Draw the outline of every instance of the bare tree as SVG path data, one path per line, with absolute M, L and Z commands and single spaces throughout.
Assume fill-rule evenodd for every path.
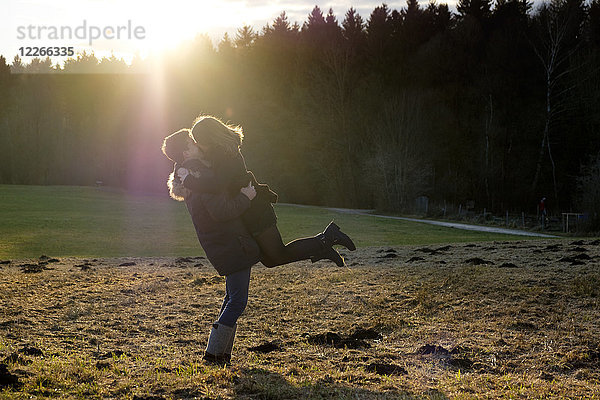
M 421 153 L 423 128 L 423 100 L 420 94 L 410 95 L 405 92 L 385 103 L 378 122 L 373 125 L 373 131 L 369 133 L 373 139 L 374 153 L 370 163 L 369 173 L 372 184 L 379 188 L 378 192 L 384 196 L 378 200 L 384 208 L 397 210 L 406 209 L 410 202 L 427 188 L 429 172 Z
M 577 36 L 583 21 L 582 0 L 555 0 L 548 4 L 542 5 L 535 19 L 535 38 L 531 41 L 535 54 L 542 64 L 545 75 L 545 121 L 541 144 L 539 150 L 535 173 L 531 188 L 534 193 L 540 177 L 544 154 L 547 152 L 552 168 L 552 173 L 555 201 L 558 205 L 558 190 L 556 176 L 556 166 L 552 152 L 550 136 L 552 125 L 565 110 L 566 104 L 566 94 L 574 87 L 568 86 L 561 86 L 568 76 L 573 73 L 576 67 L 570 65 L 569 61 L 578 48 L 579 43 Z

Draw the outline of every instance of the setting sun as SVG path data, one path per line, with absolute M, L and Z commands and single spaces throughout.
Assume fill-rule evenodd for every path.
M 3 38 L 2 53 L 17 54 L 20 47 L 48 46 L 73 47 L 75 54 L 94 53 L 98 58 L 114 56 L 130 62 L 136 54 L 144 58 L 151 55 L 174 49 L 183 42 L 201 34 L 207 35 L 216 45 L 226 32 L 233 37 L 238 29 L 248 24 L 258 31 L 282 11 L 276 3 L 264 3 L 260 5 L 251 5 L 242 1 L 198 1 L 192 2 L 180 0 L 150 3 L 138 0 L 119 2 L 112 0 L 101 2 L 85 2 L 70 0 L 57 1 L 52 3 L 40 0 L 33 0 L 29 2 L 10 1 L 7 7 L 9 18 L 1 28 Z M 144 35 L 133 37 L 129 36 L 116 38 L 115 33 L 126 33 L 129 27 L 137 28 Z M 50 56 L 53 62 L 64 61 L 64 57 Z M 85 25 L 85 29 L 73 33 Z M 52 32 L 59 32 L 52 37 Z M 306 9 L 300 14 L 306 14 Z

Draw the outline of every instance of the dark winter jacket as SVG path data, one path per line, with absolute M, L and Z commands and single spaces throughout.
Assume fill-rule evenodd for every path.
M 227 155 L 223 153 L 213 154 L 211 160 L 213 164 L 212 167 L 218 179 L 222 181 L 231 195 L 236 195 L 242 187 L 247 186 L 250 180 L 258 193 L 254 200 L 259 200 L 257 202 L 276 203 L 278 198 L 277 194 L 271 190 L 267 184 L 258 183 L 253 173 L 247 170 L 246 164 L 242 154 L 238 151 L 233 155 Z
M 234 156 L 218 155 L 212 159 L 213 165 L 210 169 L 214 171 L 215 180 L 202 176 L 198 177 L 190 174 L 185 178 L 184 187 L 192 192 L 201 193 L 220 193 L 224 192 L 233 197 L 239 195 L 241 188 L 248 185 L 250 181 L 255 188 L 257 195 L 251 202 L 251 204 L 247 211 L 242 215 L 242 219 L 248 229 L 253 233 L 256 223 L 265 212 L 267 208 L 271 208 L 271 203 L 275 203 L 278 197 L 276 193 L 271 190 L 267 184 L 259 184 L 251 171 L 247 171 L 245 162 L 241 153 L 237 152 Z
M 260 249 L 245 227 L 240 217 L 250 206 L 251 202 L 244 194 L 240 193 L 238 188 L 238 193 L 234 197 L 227 193 L 209 193 L 189 192 L 185 193 L 185 202 L 192 219 L 199 241 L 209 260 L 220 275 L 227 275 L 250 267 L 260 260 Z M 207 185 L 218 184 L 219 180 L 213 181 L 214 175 L 212 170 L 205 167 L 199 160 L 188 160 L 180 166 L 186 168 L 195 176 L 203 180 Z

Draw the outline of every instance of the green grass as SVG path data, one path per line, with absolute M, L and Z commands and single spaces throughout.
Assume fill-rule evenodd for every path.
M 43 254 L 50 256 L 110 257 L 123 256 L 187 256 L 203 254 L 184 204 L 159 195 L 135 195 L 105 188 L 58 186 L 34 186 L 0 185 L 0 258 L 19 258 L 38 257 Z M 323 230 L 329 221 L 334 220 L 354 239 L 358 247 L 376 246 L 409 245 L 525 239 L 524 237 L 474 232 L 433 226 L 425 224 L 338 213 L 315 207 L 297 207 L 290 205 L 276 205 L 279 227 L 285 242 L 300 237 L 311 236 Z

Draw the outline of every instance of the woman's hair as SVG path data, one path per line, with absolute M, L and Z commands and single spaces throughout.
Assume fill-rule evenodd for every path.
M 190 130 L 188 129 L 182 129 L 166 137 L 163 142 L 161 150 L 165 156 L 175 163 L 183 163 L 184 159 L 183 152 L 188 149 L 188 138 L 194 139 Z
M 209 148 L 207 156 L 210 156 L 213 151 L 220 151 L 229 155 L 234 154 L 239 151 L 244 135 L 241 127 L 227 124 L 215 117 L 208 115 L 200 115 L 194 122 L 191 131 L 191 133 L 196 142 Z

